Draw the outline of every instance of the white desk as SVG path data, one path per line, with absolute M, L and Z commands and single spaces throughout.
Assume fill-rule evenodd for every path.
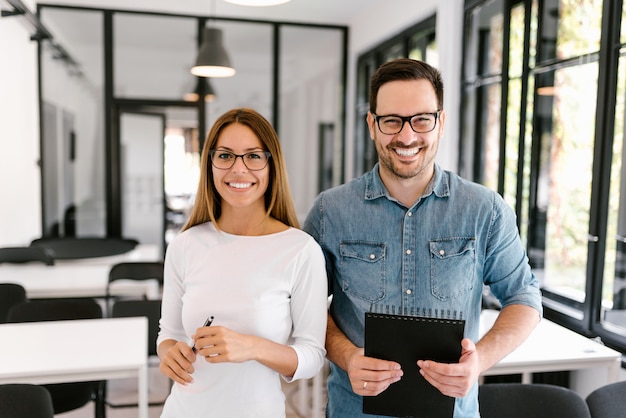
M 138 379 L 139 407 L 139 418 L 148 418 L 148 396 L 147 351 L 148 325 L 146 317 L 126 318 L 0 324 L 0 384 L 9 383 L 51 384 L 56 383 L 115 379 L 132 377 Z
M 532 383 L 532 373 L 555 371 L 570 371 L 597 368 L 605 368 L 607 372 L 607 384 L 618 381 L 621 364 L 621 353 L 607 347 L 546 319 L 542 319 L 536 328 L 525 342 L 494 366 L 482 374 L 484 376 L 491 375 L 522 374 L 522 383 Z M 498 311 L 484 310 L 481 315 L 481 337 L 494 324 Z
M 6 263 L 0 265 L 0 283 L 8 282 L 21 284 L 26 290 L 28 298 L 86 297 L 105 297 L 109 272 L 112 266 L 120 262 L 137 261 L 157 261 L 161 259 L 156 246 L 138 245 L 135 249 L 127 253 L 114 256 L 71 260 L 57 260 L 53 266 L 47 266 L 41 263 L 14 264 Z M 153 299 L 159 297 L 160 287 L 157 280 L 136 281 L 130 280 L 121 280 L 115 283 L 115 294 L 121 294 L 129 296 L 146 296 Z

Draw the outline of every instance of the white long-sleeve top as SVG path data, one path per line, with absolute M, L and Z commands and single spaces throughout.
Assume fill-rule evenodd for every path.
M 191 337 L 209 316 L 214 316 L 213 324 L 226 327 L 240 333 L 256 335 L 283 344 L 289 344 L 297 353 L 298 363 L 294 376 L 287 381 L 313 377 L 322 367 L 325 355 L 324 347 L 327 312 L 327 283 L 323 253 L 316 241 L 303 231 L 293 228 L 274 234 L 259 236 L 240 236 L 217 231 L 211 222 L 195 226 L 178 235 L 168 246 L 165 262 L 162 314 L 157 345 L 167 339 L 182 340 L 191 344 Z M 285 417 L 285 399 L 277 372 L 257 362 L 209 364 L 202 356 L 197 356 L 194 366 L 193 383 L 185 386 L 175 383 L 163 409 L 162 417 L 185 418 L 200 417 L 225 418 L 268 417 Z

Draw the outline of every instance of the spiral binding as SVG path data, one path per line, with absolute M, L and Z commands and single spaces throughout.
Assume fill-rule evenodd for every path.
M 396 315 L 412 317 L 418 317 L 434 319 L 464 320 L 462 311 L 446 309 L 418 308 L 413 308 L 409 309 L 406 307 L 400 307 L 396 309 L 396 305 L 386 305 L 374 304 L 370 306 L 370 313 L 390 315 Z

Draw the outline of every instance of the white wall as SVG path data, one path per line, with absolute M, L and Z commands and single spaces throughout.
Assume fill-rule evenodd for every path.
M 39 114 L 37 92 L 37 44 L 30 41 L 31 32 L 18 18 L 0 18 L 0 192 L 0 246 L 21 245 L 28 245 L 31 240 L 41 235 L 41 211 L 39 157 Z M 33 5 L 31 1 L 24 1 L 32 10 Z
M 0 187 L 2 194 L 2 215 L 0 219 L 0 246 L 25 245 L 41 235 L 41 215 L 40 176 L 37 161 L 39 157 L 39 120 L 38 111 L 36 43 L 30 41 L 30 30 L 16 17 L 0 19 L 0 56 L 2 60 L 0 67 Z M 355 62 L 358 55 L 390 37 L 432 15 L 437 12 L 437 40 L 440 56 L 440 67 L 445 81 L 446 135 L 440 148 L 438 161 L 444 168 L 455 170 L 458 157 L 458 121 L 460 97 L 460 79 L 463 0 L 419 0 L 394 0 L 385 3 L 384 7 L 377 3 L 373 8 L 356 11 L 350 26 L 347 111 L 346 178 L 352 173 L 354 116 L 352 111 L 354 91 Z M 26 1 L 28 7 L 34 11 L 34 1 Z M 293 187 L 297 187 L 298 179 L 292 179 Z

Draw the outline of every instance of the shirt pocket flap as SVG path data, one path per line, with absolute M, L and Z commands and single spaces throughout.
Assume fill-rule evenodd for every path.
M 475 249 L 475 238 L 452 238 L 450 239 L 435 240 L 429 242 L 430 247 L 430 251 L 433 257 L 441 259 L 458 256 Z

